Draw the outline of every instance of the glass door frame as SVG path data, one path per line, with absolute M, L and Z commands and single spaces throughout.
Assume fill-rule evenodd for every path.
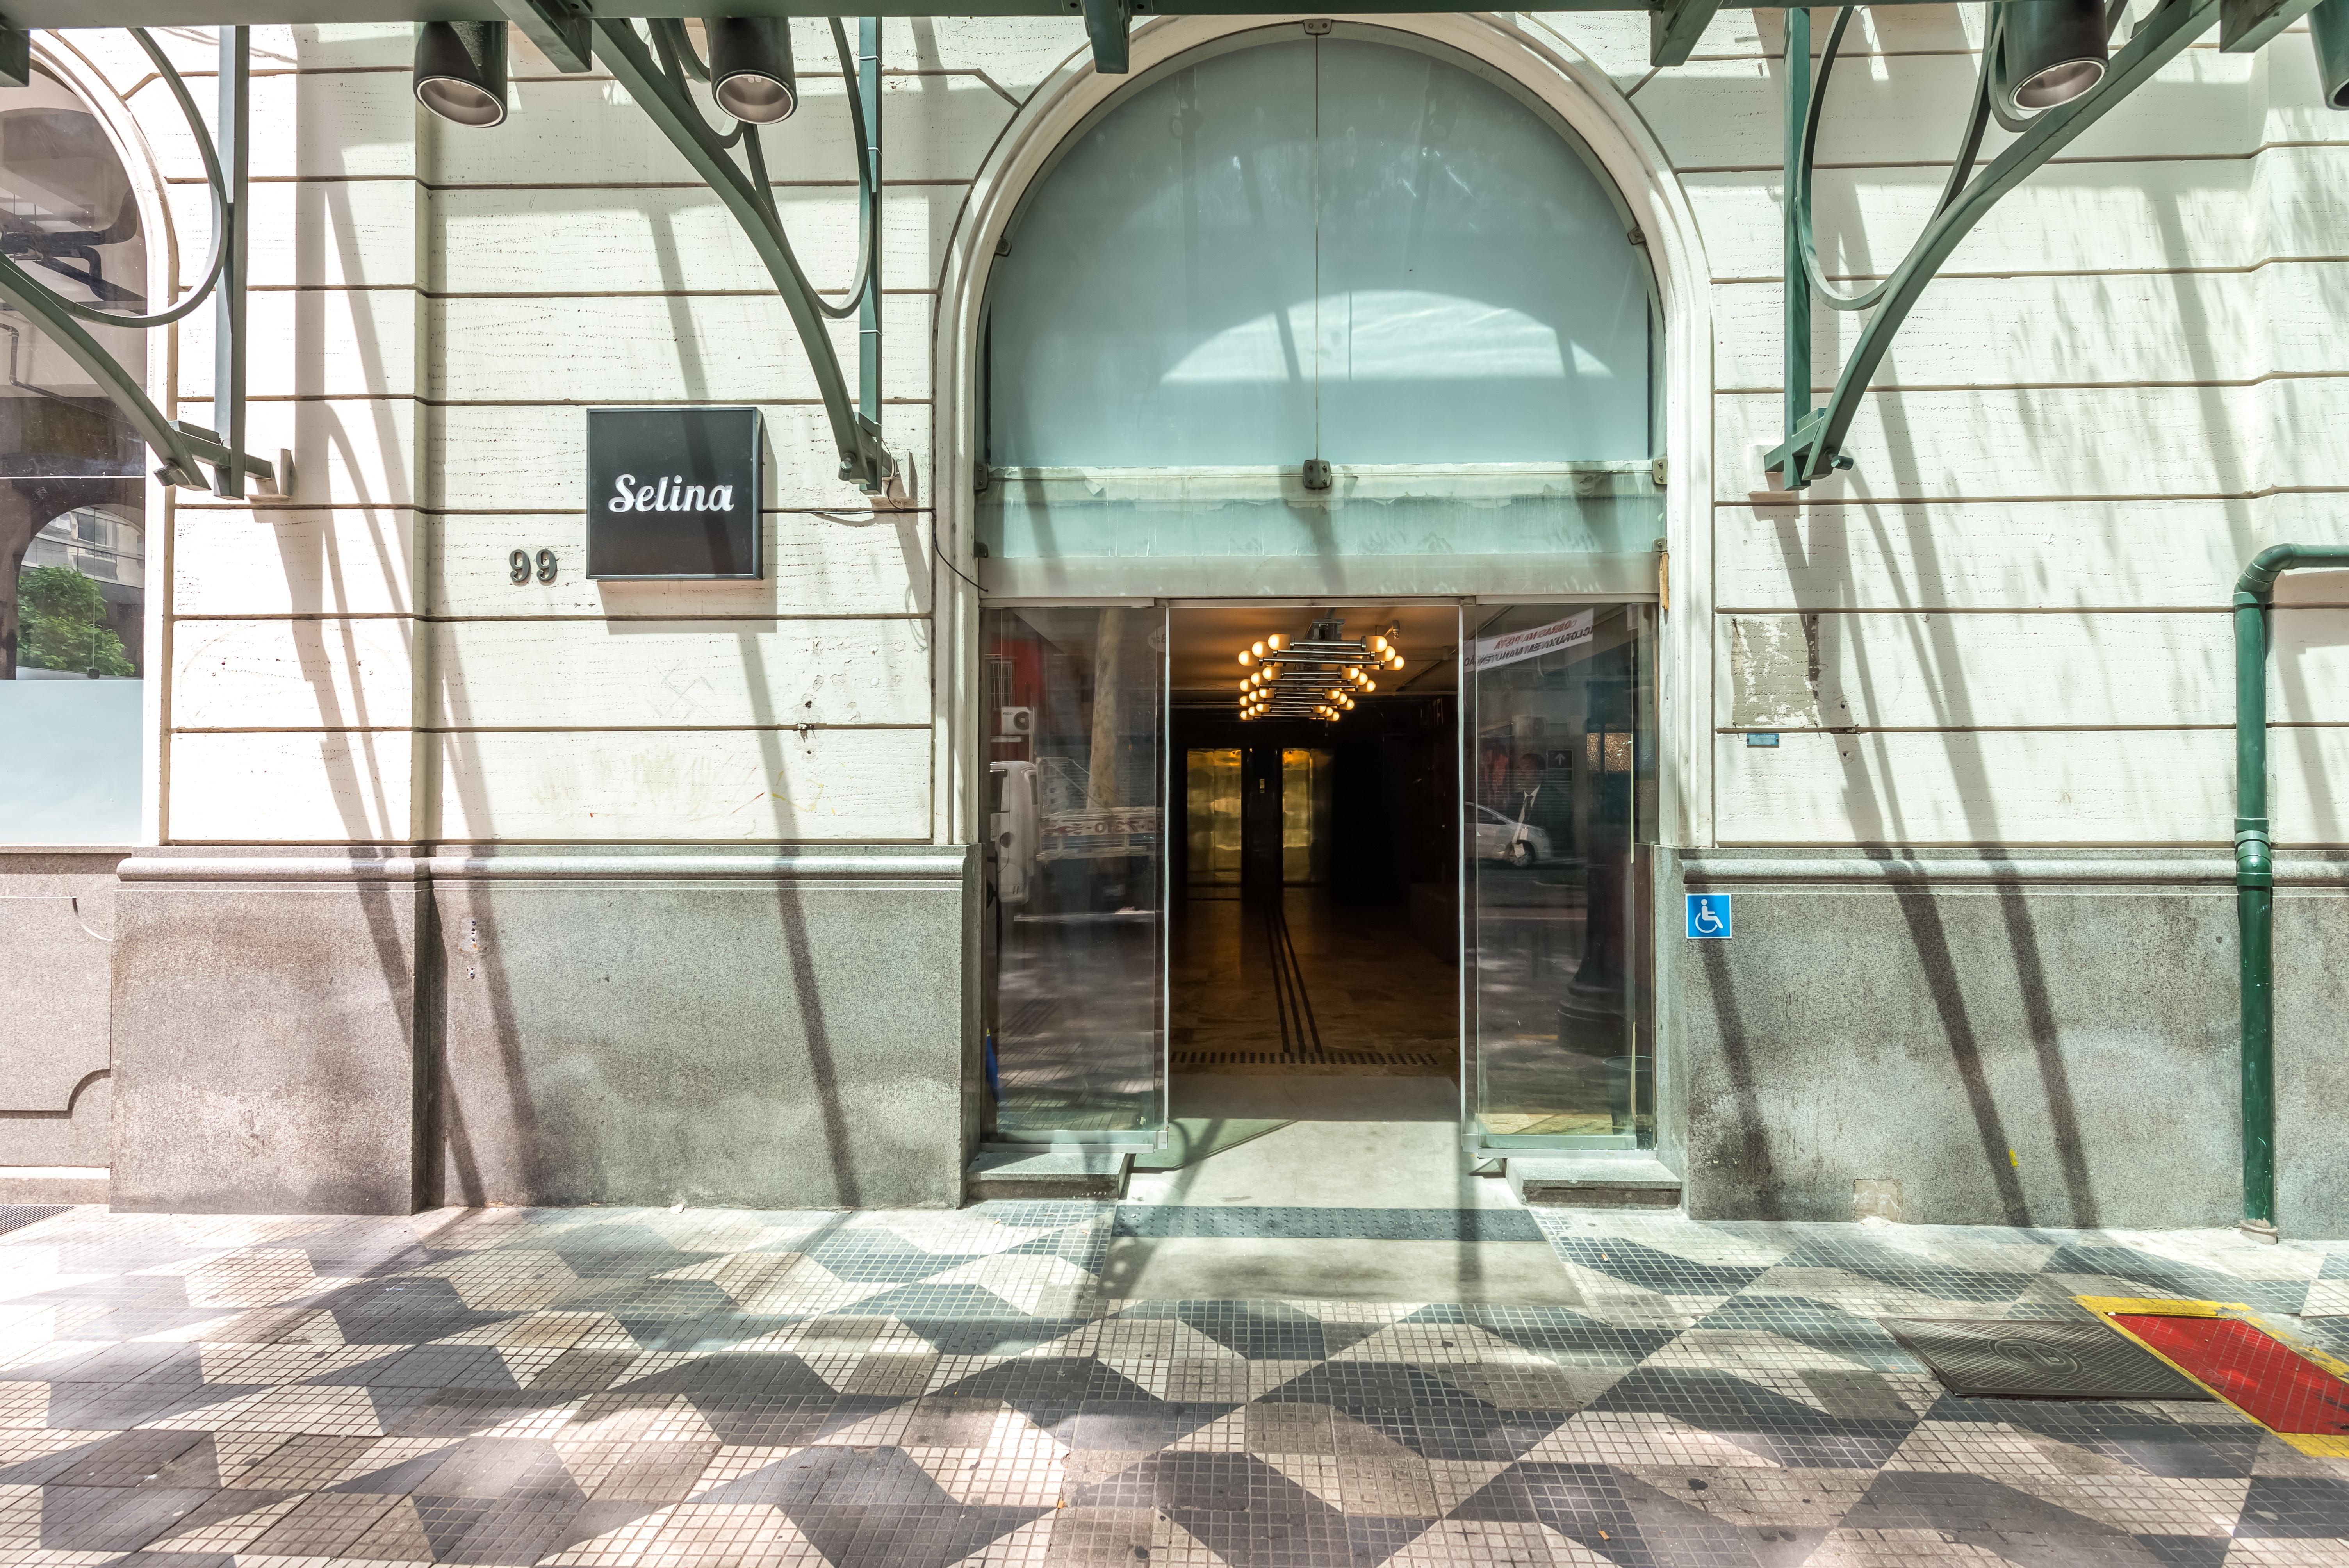
M 1645 1021 L 1651 1069 L 1648 1088 L 1652 1149 L 1661 1140 L 1661 1101 L 1664 1067 L 1661 1038 L 1661 997 L 1656 995 L 1660 954 L 1653 914 L 1645 923 L 1634 917 L 1641 904 L 1635 891 L 1640 838 L 1636 753 L 1642 739 L 1651 748 L 1652 768 L 1662 762 L 1662 683 L 1659 677 L 1663 641 L 1659 594 L 1529 593 L 1459 599 L 1459 687 L 1457 765 L 1461 1051 L 1460 1130 L 1464 1145 L 1473 1154 L 1477 1150 L 1641 1150 L 1638 1131 L 1637 1019 L 1634 1023 L 1633 1131 L 1604 1134 L 1497 1134 L 1485 1128 L 1479 1107 L 1482 1075 L 1477 986 L 1472 966 L 1475 932 L 1473 762 L 1479 738 L 1477 684 L 1465 661 L 1483 608 L 1529 605 L 1594 608 L 1637 607 L 1655 623 L 1642 628 L 1650 662 L 1640 683 L 1653 695 L 1643 707 L 1634 690 L 1634 779 L 1625 893 L 1633 904 L 1625 923 L 1635 986 L 1640 975 L 1654 1002 Z M 1661 789 L 1651 833 L 1661 835 Z
M 1100 1147 L 1154 1150 L 1168 1147 L 1171 1101 L 1171 884 L 1173 856 L 1166 831 L 1171 814 L 1168 794 L 1174 777 L 1169 743 L 1171 739 L 1172 600 L 1105 595 L 1097 597 L 1037 599 L 1019 596 L 978 597 L 974 622 L 983 630 L 988 612 L 1004 610 L 1122 608 L 1156 613 L 1158 623 L 1154 636 L 1159 665 L 1157 747 L 1160 763 L 1157 842 L 1157 956 L 1155 993 L 1157 1069 L 1149 1126 L 1114 1130 L 994 1127 L 982 1139 L 982 1147 Z M 984 681 L 974 682 L 981 769 L 987 767 L 987 742 L 990 733 L 988 691 Z M 995 984 L 993 975 L 981 975 L 981 989 Z M 989 1029 L 982 1004 L 980 1027 L 983 1034 Z M 985 796 L 982 792 L 979 820 L 986 821 Z

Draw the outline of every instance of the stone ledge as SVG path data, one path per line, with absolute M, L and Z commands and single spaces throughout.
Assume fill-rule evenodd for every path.
M 106 1204 L 109 1200 L 110 1172 L 108 1167 L 62 1167 L 0 1166 L 0 1204 Z
M 1682 1181 L 1652 1155 L 1630 1150 L 1545 1152 L 1529 1158 L 1514 1152 L 1507 1156 L 1506 1179 L 1513 1192 L 1527 1205 L 1608 1208 L 1678 1208 L 1682 1195 Z
M 1095 1146 L 1034 1150 L 987 1150 L 976 1156 L 967 1169 L 966 1188 L 970 1201 L 999 1199 L 1116 1199 L 1123 1196 L 1135 1151 L 1123 1147 Z

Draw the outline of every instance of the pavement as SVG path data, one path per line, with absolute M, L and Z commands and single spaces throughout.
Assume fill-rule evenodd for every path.
M 1201 1202 L 991 1202 L 952 1212 L 454 1210 L 387 1218 L 119 1215 L 97 1207 L 0 1209 L 0 1563 L 401 1563 L 713 1565 L 1180 1564 L 1184 1568 L 1921 1565 L 2349 1564 L 2349 1462 L 2302 1455 L 2223 1404 L 1957 1399 L 1892 1339 L 1879 1317 L 2079 1318 L 2078 1295 L 2240 1301 L 2315 1343 L 2348 1349 L 2349 1243 L 2256 1244 L 2233 1235 L 1695 1222 L 1665 1213 Z M 1528 1245 L 1546 1254 L 1552 1300 L 1361 1299 L 1323 1264 L 1201 1271 L 1288 1293 L 1234 1300 L 1180 1295 L 1185 1269 L 1115 1269 L 1121 1248 L 1222 1242 L 1257 1260 L 1327 1242 L 1453 1252 L 1434 1274 L 1392 1267 L 1398 1283 L 1481 1278 L 1477 1249 Z

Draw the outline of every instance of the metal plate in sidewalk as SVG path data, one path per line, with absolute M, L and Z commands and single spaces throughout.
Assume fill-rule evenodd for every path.
M 2209 1400 L 2209 1393 L 2099 1320 L 1884 1319 L 1878 1320 L 1954 1394 L 1965 1398 L 2095 1400 Z

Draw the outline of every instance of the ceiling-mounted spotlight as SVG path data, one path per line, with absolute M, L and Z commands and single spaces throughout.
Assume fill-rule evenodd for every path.
M 453 123 L 478 128 L 497 127 L 507 116 L 507 23 L 500 22 L 429 22 L 423 25 L 418 37 L 412 71 L 412 88 L 415 97 L 428 110 Z
M 2094 88 L 2105 73 L 2107 53 L 2105 0 L 2025 0 L 2001 7 L 2005 98 L 2003 106 L 2011 116 L 2048 108 L 2071 101 Z
M 2320 83 L 2328 105 L 2334 109 L 2349 109 L 2349 0 L 2323 0 L 2306 14 L 2312 39 L 2317 57 Z
M 777 123 L 788 118 L 796 108 L 797 96 L 787 20 L 780 17 L 724 17 L 705 20 L 713 93 L 720 107 L 736 119 L 761 125 Z

